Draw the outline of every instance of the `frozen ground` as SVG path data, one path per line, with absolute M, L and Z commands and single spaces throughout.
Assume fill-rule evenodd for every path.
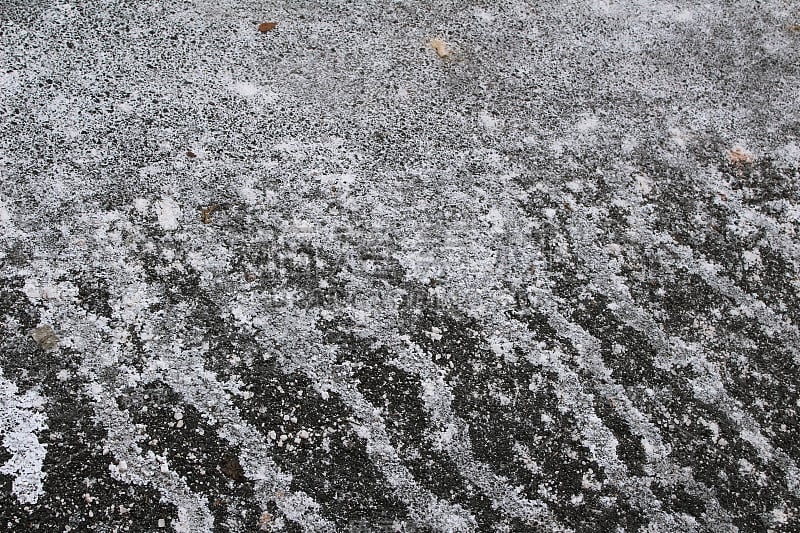
M 748 532 L 800 530 L 800 333 L 800 9 L 795 1 L 345 1 L 0 0 L 0 529 L 7 531 L 273 531 Z M 261 22 L 278 22 L 272 31 L 257 31 Z

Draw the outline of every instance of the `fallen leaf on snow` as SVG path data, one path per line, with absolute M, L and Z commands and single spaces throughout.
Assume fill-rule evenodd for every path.
M 262 33 L 266 33 L 273 30 L 277 27 L 277 23 L 275 22 L 262 22 L 258 27 L 258 31 Z
M 220 468 L 223 474 L 235 481 L 240 483 L 246 481 L 246 478 L 242 467 L 237 457 L 230 457 L 224 461 Z
M 271 528 L 271 524 L 273 518 L 271 514 L 267 512 L 263 512 L 260 517 L 257 524 L 260 530 L 265 531 Z
M 728 151 L 728 155 L 730 163 L 736 165 L 742 165 L 749 164 L 753 163 L 754 159 L 753 154 L 744 148 L 739 146 L 737 146 Z
M 437 37 L 432 39 L 429 43 L 429 46 L 436 51 L 438 57 L 443 58 L 449 57 L 452 53 L 452 51 L 448 44 L 440 38 Z
M 210 224 L 212 220 L 211 219 L 211 215 L 214 211 L 218 209 L 219 206 L 217 204 L 213 204 L 208 207 L 201 208 L 201 219 L 204 224 Z

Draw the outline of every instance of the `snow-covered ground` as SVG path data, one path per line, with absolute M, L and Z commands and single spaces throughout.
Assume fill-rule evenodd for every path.
M 793 1 L 464 1 L 0 0 L 0 531 L 158 531 L 715 532 L 800 530 L 800 9 Z

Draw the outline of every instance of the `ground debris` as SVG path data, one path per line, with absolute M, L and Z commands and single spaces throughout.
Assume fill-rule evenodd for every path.
M 36 328 L 31 331 L 31 336 L 36 343 L 44 350 L 53 350 L 57 348 L 59 340 L 51 325 L 43 325 Z
M 257 523 L 259 530 L 266 531 L 270 529 L 273 521 L 273 517 L 270 513 L 265 511 L 261 515 Z
M 729 160 L 731 164 L 739 166 L 747 165 L 753 163 L 754 159 L 753 154 L 744 148 L 740 146 L 734 146 L 728 153 Z
M 210 224 L 212 221 L 211 214 L 219 208 L 219 204 L 212 204 L 207 207 L 201 207 L 201 221 L 205 224 Z
M 243 469 L 237 457 L 230 457 L 225 459 L 220 467 L 223 474 L 235 481 L 239 483 L 245 482 L 248 479 L 245 477 Z
M 262 33 L 266 33 L 269 32 L 273 30 L 277 27 L 277 23 L 275 22 L 261 22 L 258 27 L 258 31 Z
M 430 40 L 428 44 L 437 54 L 439 58 L 446 58 L 451 57 L 453 52 L 451 48 L 445 41 L 437 37 Z

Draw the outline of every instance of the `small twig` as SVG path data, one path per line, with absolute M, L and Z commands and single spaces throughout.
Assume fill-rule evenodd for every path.
M 219 208 L 218 204 L 211 204 L 210 206 L 201 208 L 201 221 L 205 224 L 211 223 L 211 214 Z

